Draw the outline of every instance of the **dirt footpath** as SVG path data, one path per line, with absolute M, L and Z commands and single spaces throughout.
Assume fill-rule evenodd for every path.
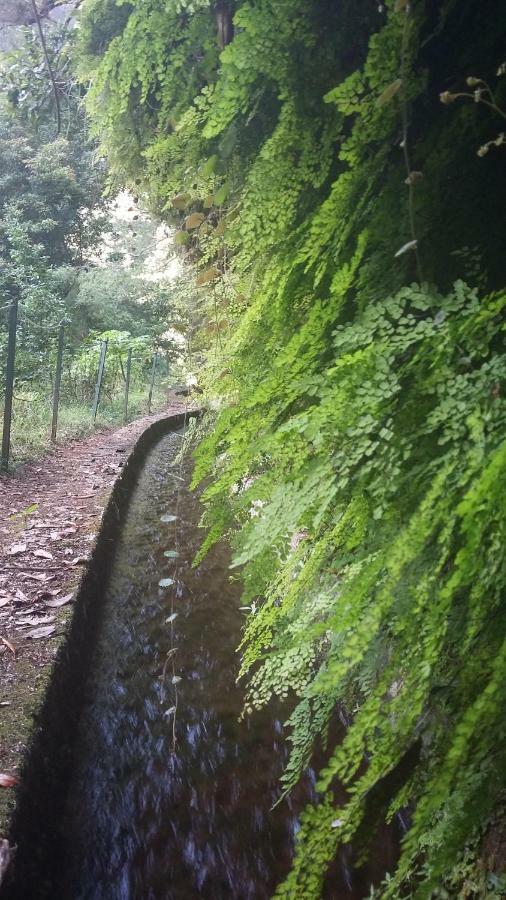
M 111 488 L 136 440 L 148 425 L 160 418 L 185 411 L 185 401 L 175 398 L 168 408 L 116 430 L 98 430 L 88 437 L 56 447 L 53 453 L 23 467 L 11 476 L 0 476 L 0 847 L 14 803 L 14 790 L 20 765 L 54 660 L 72 614 L 72 601 L 91 550 Z

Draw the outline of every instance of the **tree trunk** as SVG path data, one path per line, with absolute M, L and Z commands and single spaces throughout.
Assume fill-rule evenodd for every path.
M 218 38 L 218 44 L 221 51 L 232 41 L 234 35 L 233 18 L 233 6 L 226 2 L 218 2 L 215 7 L 215 11 L 217 24 Z

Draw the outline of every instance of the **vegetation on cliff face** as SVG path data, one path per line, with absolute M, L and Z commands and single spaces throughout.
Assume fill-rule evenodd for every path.
M 198 267 L 197 284 L 208 319 L 199 339 L 207 348 L 206 384 L 215 410 L 197 454 L 195 483 L 207 477 L 204 551 L 224 534 L 231 538 L 251 609 L 242 644 L 242 673 L 248 677 L 247 712 L 266 704 L 273 694 L 292 698 L 291 753 L 282 787 L 288 791 L 310 760 L 315 741 L 324 740 L 338 705 L 346 707 L 352 722 L 340 747 L 328 746 L 328 761 L 318 778 L 319 802 L 304 813 L 294 866 L 277 896 L 315 898 L 324 890 L 326 868 L 341 841 L 362 846 L 368 833 L 403 809 L 410 817 L 397 868 L 376 891 L 382 897 L 503 896 L 504 877 L 470 863 L 502 802 L 506 767 L 505 523 L 506 519 L 505 150 L 498 135 L 505 91 L 506 15 L 499 0 L 405 1 L 258 0 L 210 5 L 206 0 L 86 0 L 80 27 L 79 63 L 94 127 L 118 179 L 132 180 L 180 227 L 177 239 Z M 348 803 L 337 810 L 331 789 L 336 778 L 348 786 Z M 468 78 L 475 103 L 450 102 Z

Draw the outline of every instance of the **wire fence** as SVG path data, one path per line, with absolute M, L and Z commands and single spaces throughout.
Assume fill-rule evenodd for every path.
M 125 423 L 166 403 L 171 378 L 178 370 L 168 353 L 154 348 L 148 338 L 133 337 L 126 332 L 106 332 L 76 341 L 74 324 L 68 320 L 51 324 L 39 323 L 30 318 L 17 301 L 0 308 L 7 313 L 7 334 L 0 335 L 0 365 L 3 376 L 3 421 L 0 469 L 6 473 L 13 462 L 29 457 L 39 446 L 76 434 L 83 434 L 97 424 L 114 424 Z

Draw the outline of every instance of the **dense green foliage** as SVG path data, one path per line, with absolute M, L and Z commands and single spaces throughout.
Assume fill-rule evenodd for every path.
M 59 432 L 64 436 L 89 430 L 93 425 L 91 406 L 95 387 L 101 339 L 109 339 L 100 421 L 123 421 L 125 370 L 128 348 L 134 352 L 131 378 L 130 417 L 146 411 L 153 350 L 160 351 L 155 406 L 167 399 L 160 380 L 170 372 L 172 380 L 180 380 L 181 349 L 187 326 L 187 312 L 181 299 L 186 287 L 172 283 L 155 251 L 167 238 L 167 231 L 140 207 L 138 197 L 122 195 L 107 201 L 104 197 L 106 166 L 87 130 L 81 89 L 70 64 L 74 33 L 68 24 L 45 23 L 45 44 L 57 90 L 61 129 L 56 133 L 57 109 L 55 95 L 37 29 L 26 27 L 18 34 L 14 48 L 0 55 L 0 72 L 3 84 L 0 98 L 0 380 L 4 377 L 9 303 L 14 297 L 18 302 L 13 431 L 11 441 L 14 462 L 41 451 L 48 441 L 59 323 L 65 321 L 65 344 Z
M 502 145 L 480 158 L 476 150 L 498 133 L 494 111 L 483 103 L 442 106 L 438 96 L 472 76 L 494 81 L 505 52 L 506 18 L 500 1 L 386 2 L 263 0 L 236 3 L 235 36 L 218 58 L 215 10 L 204 0 L 88 1 L 81 28 L 80 66 L 90 81 L 89 111 L 118 177 L 134 178 L 181 227 L 179 241 L 198 264 L 209 317 L 207 383 L 218 413 L 198 451 L 195 482 L 212 475 L 205 492 L 207 536 L 202 552 L 223 535 L 230 535 L 252 609 L 243 640 L 242 673 L 248 676 L 247 712 L 266 704 L 272 695 L 292 698 L 291 753 L 283 784 L 287 791 L 297 780 L 341 705 L 353 718 L 342 745 L 329 747 L 328 762 L 319 775 L 320 802 L 304 813 L 293 870 L 278 891 L 279 897 L 318 897 L 325 888 L 325 871 L 340 842 L 358 842 L 401 809 L 411 816 L 397 869 L 377 891 L 383 897 L 468 896 L 463 864 L 472 846 L 476 852 L 504 791 L 506 670 L 504 536 L 506 492 L 504 294 L 505 160 Z M 500 878 L 485 866 L 476 896 L 501 896 Z M 337 778 L 348 787 L 348 803 L 336 810 L 333 791 Z M 504 96 L 500 72 L 497 97 Z
M 6 303 L 16 297 L 20 304 L 20 325 L 18 337 L 17 375 L 22 376 L 38 369 L 41 375 L 46 374 L 48 338 L 54 337 L 47 327 L 56 325 L 67 313 L 67 298 L 76 285 L 80 270 L 98 246 L 106 224 L 102 195 L 105 166 L 94 164 L 92 145 L 83 139 L 82 113 L 76 101 L 69 110 L 66 134 L 54 135 L 54 100 L 37 34 L 26 28 L 18 48 L 2 55 L 0 65 L 5 89 L 0 96 L 0 292 L 3 300 L 0 331 L 2 352 L 6 341 Z M 53 60 L 62 51 L 60 29 L 47 38 Z

